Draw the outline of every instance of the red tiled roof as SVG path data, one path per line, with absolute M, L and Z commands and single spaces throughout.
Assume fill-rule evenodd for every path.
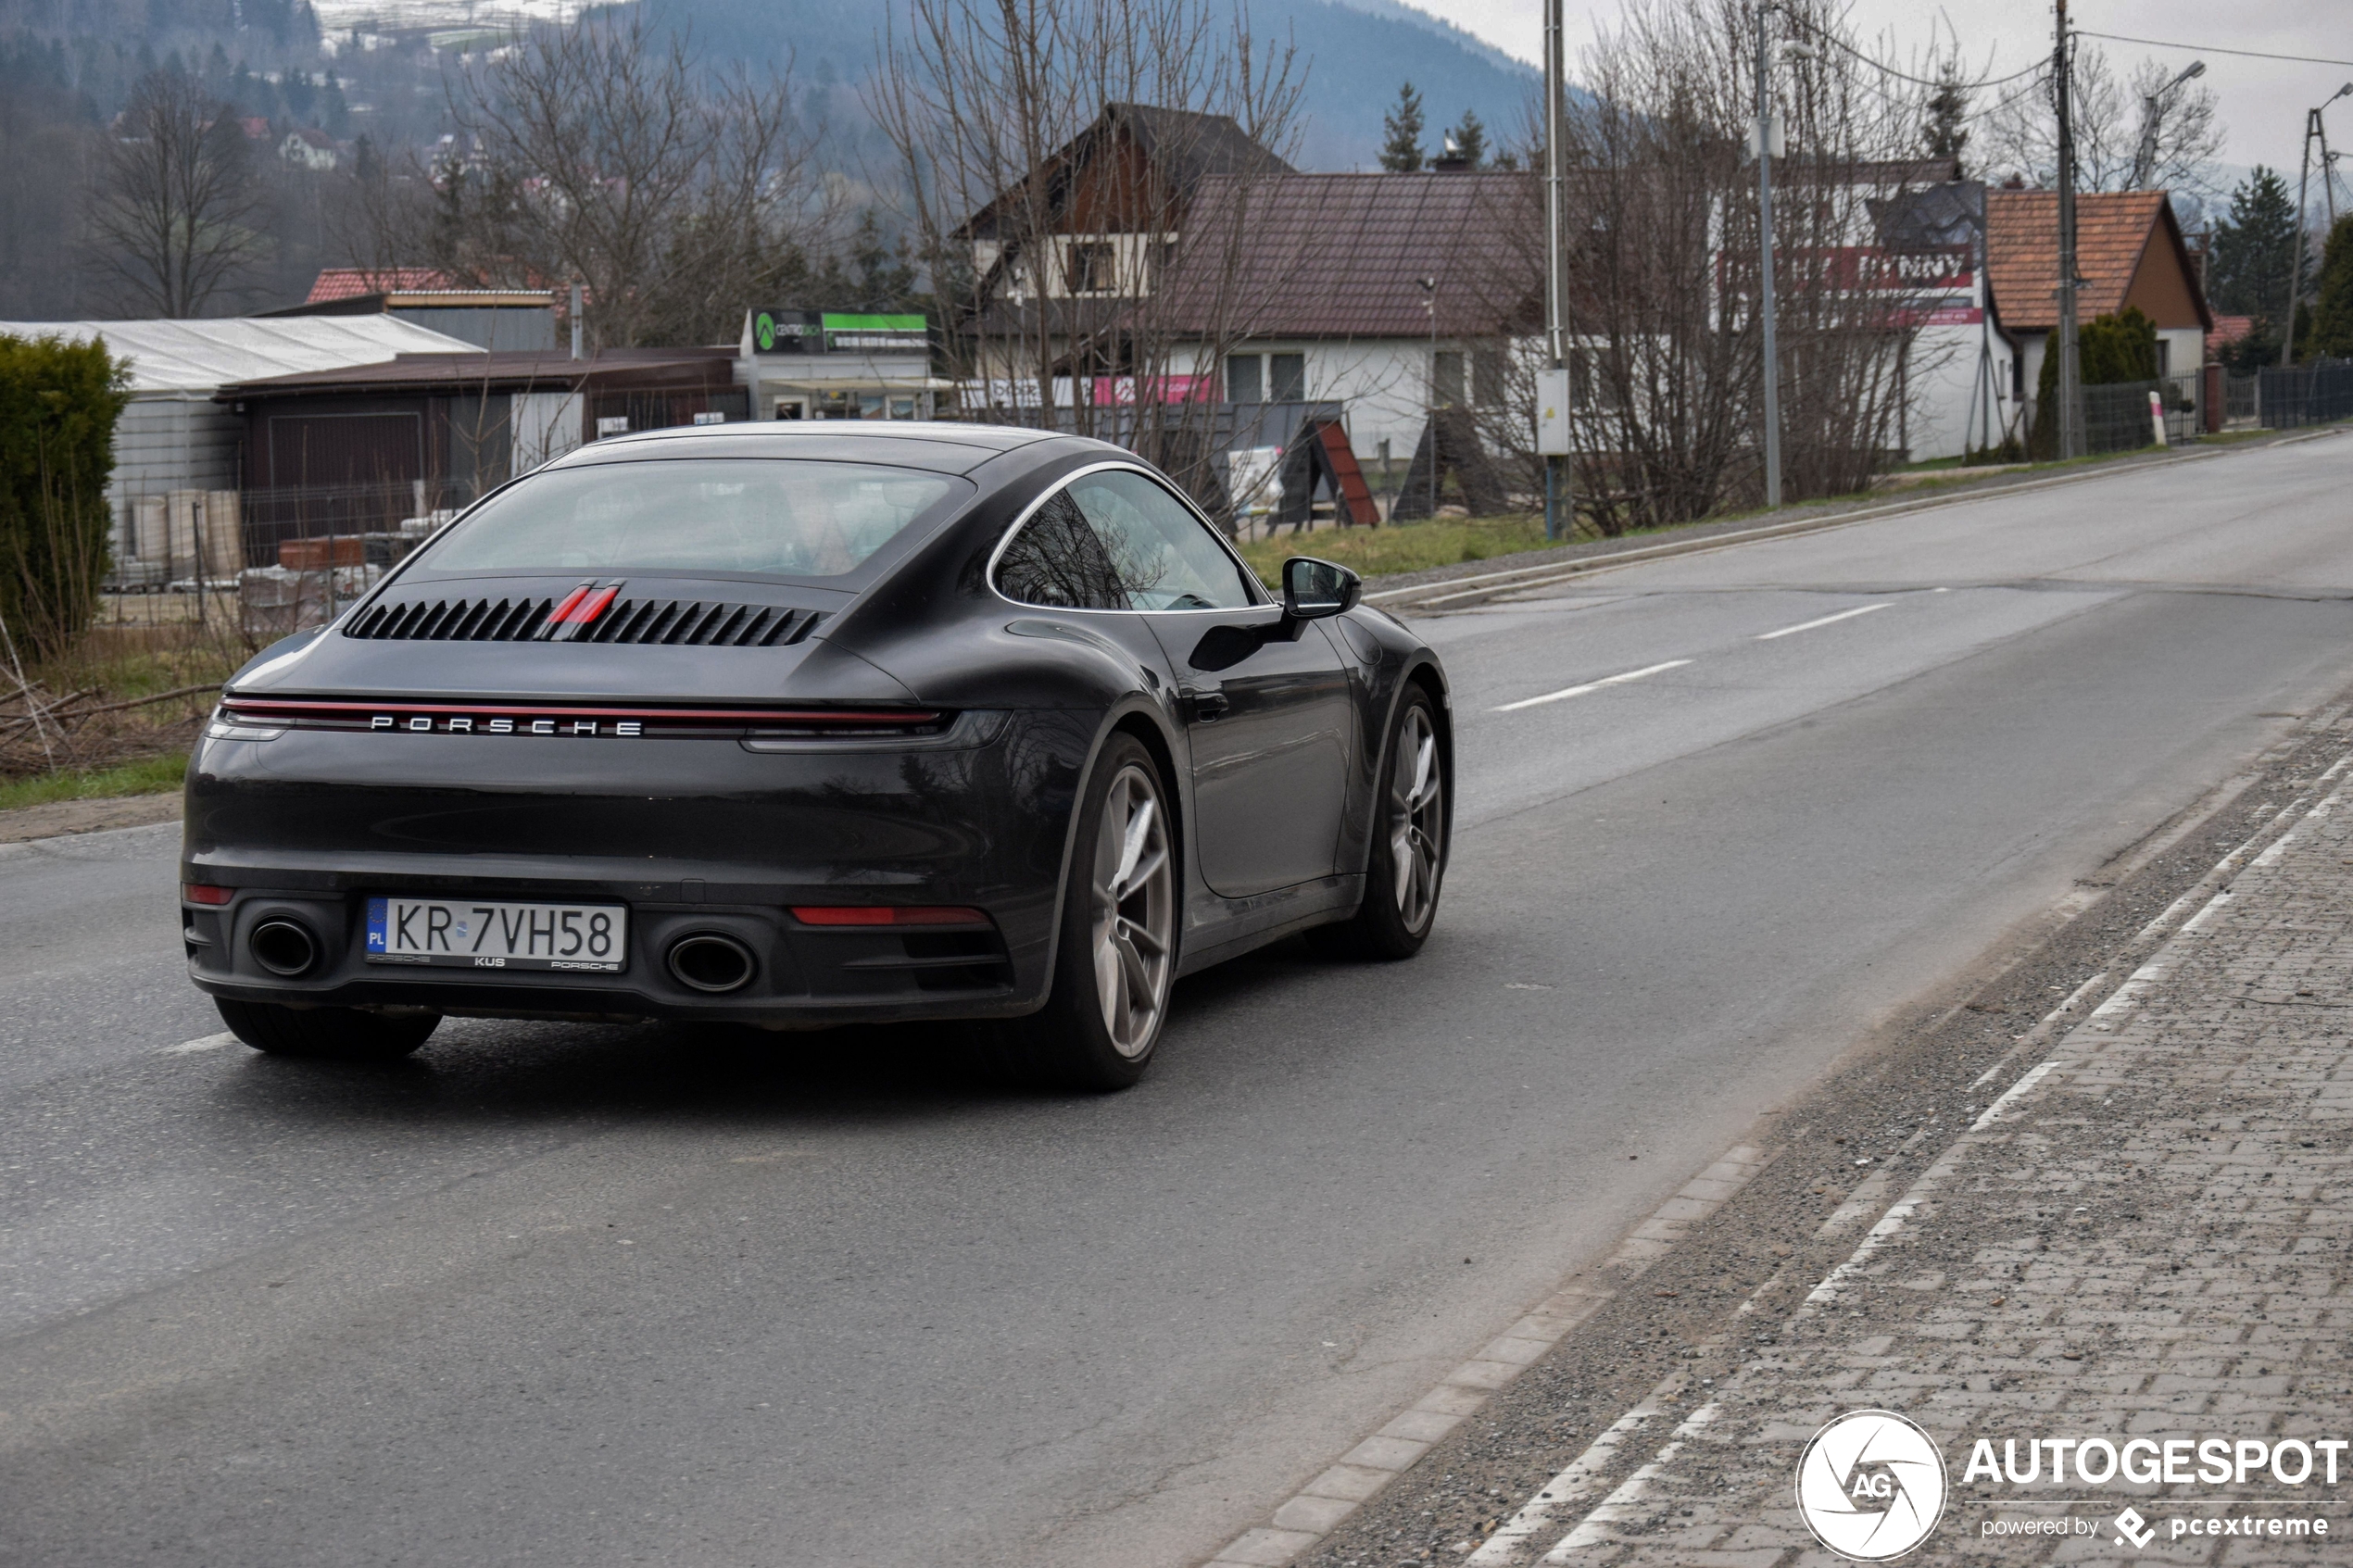
M 2047 332 L 2057 325 L 2058 225 L 2057 194 L 2054 191 L 1994 189 L 1986 192 L 1987 279 L 2000 320 L 2008 328 Z M 2080 193 L 2077 197 L 2077 268 L 2082 282 L 2078 296 L 2078 319 L 2085 322 L 2120 308 L 2145 253 L 2151 245 L 2182 246 L 2166 192 Z M 2183 269 L 2195 279 L 2184 251 L 2181 253 Z
M 460 287 L 447 273 L 435 269 L 397 267 L 385 269 L 333 268 L 321 270 L 305 303 L 315 305 L 369 295 L 396 292 L 447 291 Z
M 2217 315 L 2214 320 L 2214 326 L 2206 335 L 2206 342 L 2209 352 L 2237 342 L 2248 336 L 2253 329 L 2254 318 L 2246 315 Z

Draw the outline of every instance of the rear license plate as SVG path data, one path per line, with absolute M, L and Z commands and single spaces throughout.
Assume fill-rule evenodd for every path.
M 622 906 L 531 903 L 384 895 L 368 898 L 365 957 L 371 962 L 483 969 L 619 972 L 625 967 L 627 908 Z

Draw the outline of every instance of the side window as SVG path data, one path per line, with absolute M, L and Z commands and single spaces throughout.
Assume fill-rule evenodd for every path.
M 1006 548 L 997 566 L 996 585 L 1001 594 L 1017 602 L 1052 608 L 1106 609 L 1129 608 L 1119 572 L 1088 521 L 1066 490 L 1054 494 L 1036 511 Z
M 1143 610 L 1238 608 L 1255 603 L 1240 568 L 1193 512 L 1155 482 L 1132 470 L 1111 470 L 1087 475 L 1070 484 L 1067 493 L 1096 533 L 1123 586 L 1127 608 Z

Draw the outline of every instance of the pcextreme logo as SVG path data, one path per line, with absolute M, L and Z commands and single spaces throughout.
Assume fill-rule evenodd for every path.
M 1947 1478 L 1942 1453 L 1925 1431 L 1904 1416 L 1883 1410 L 1860 1410 L 1838 1416 L 1815 1434 L 1801 1457 L 1796 1480 L 1796 1506 L 1810 1530 L 1827 1549 L 1854 1562 L 1877 1562 L 1899 1558 L 1922 1543 L 1935 1530 L 1946 1499 Z

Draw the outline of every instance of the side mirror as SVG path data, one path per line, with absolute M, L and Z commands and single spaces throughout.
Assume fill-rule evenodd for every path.
M 1284 615 L 1287 621 L 1302 621 L 1326 618 L 1343 613 L 1359 603 L 1362 590 L 1361 579 L 1354 571 L 1343 566 L 1312 558 L 1298 557 L 1286 559 L 1282 572 Z

